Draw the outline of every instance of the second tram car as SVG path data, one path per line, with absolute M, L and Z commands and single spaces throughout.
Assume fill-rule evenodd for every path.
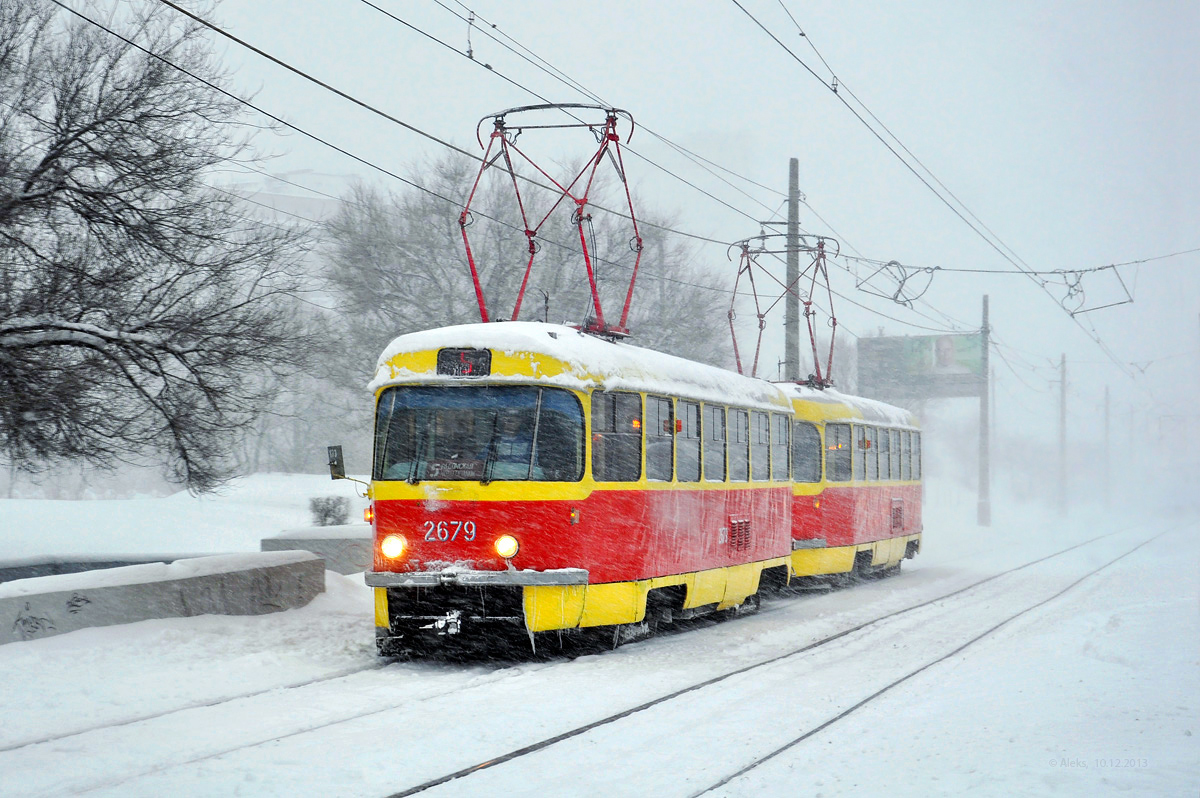
M 711 612 L 756 607 L 760 585 L 786 583 L 790 578 L 894 568 L 920 546 L 920 433 L 907 411 L 826 390 L 776 384 L 549 324 L 510 322 L 447 327 L 399 337 L 382 354 L 372 387 L 377 398 L 371 493 L 375 547 L 367 583 L 375 589 L 375 621 L 380 652 L 388 656 L 450 636 L 486 636 L 589 629 L 612 633 L 614 642 L 646 632 L 652 624 Z

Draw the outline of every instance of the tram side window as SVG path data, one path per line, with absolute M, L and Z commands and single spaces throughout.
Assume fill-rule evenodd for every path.
M 878 478 L 881 480 L 887 480 L 892 478 L 890 471 L 891 454 L 890 445 L 890 431 L 886 429 L 876 429 L 876 445 L 878 460 Z
M 901 480 L 912 480 L 911 457 L 911 433 L 908 431 L 901 431 L 902 450 L 901 459 Z
M 864 481 L 867 477 L 866 467 L 867 458 L 866 454 L 869 443 L 868 434 L 868 430 L 866 427 L 855 425 L 854 430 L 855 441 L 854 448 L 856 453 L 854 471 L 854 478 L 859 481 Z
M 673 446 L 675 434 L 675 425 L 671 399 L 663 397 L 647 396 L 646 455 L 646 471 L 648 480 L 671 482 L 673 467 Z
M 812 424 L 804 422 L 794 422 L 792 432 L 792 442 L 791 446 L 793 479 L 797 482 L 814 483 L 819 482 L 821 478 L 821 446 L 820 435 L 816 427 Z
M 891 479 L 896 480 L 901 479 L 901 457 L 902 453 L 901 446 L 901 439 L 902 433 L 898 430 L 893 430 L 890 432 L 891 440 L 891 445 L 890 449 L 891 457 Z
M 698 403 L 680 401 L 678 405 L 678 413 L 683 427 L 677 437 L 677 477 L 679 482 L 696 482 L 700 480 L 701 468 L 701 440 L 700 407 Z
M 879 479 L 878 462 L 879 429 L 872 427 L 865 427 L 865 446 L 863 450 L 866 470 L 866 479 L 871 482 Z
M 922 460 L 921 433 L 915 431 L 912 435 L 913 448 L 912 449 L 912 459 L 913 479 L 920 480 L 922 476 Z
M 829 482 L 850 482 L 852 475 L 852 459 L 851 426 L 847 424 L 828 424 L 825 431 L 825 445 L 826 475 Z
M 728 449 L 729 469 L 729 480 L 735 482 L 744 482 L 749 480 L 749 420 L 748 411 L 734 409 L 729 411 L 729 428 L 730 437 Z
M 706 481 L 715 482 L 723 482 L 725 478 L 725 442 L 726 438 L 725 427 L 725 409 L 719 405 L 705 405 L 704 422 L 704 442 L 703 446 L 704 476 Z
M 593 478 L 597 481 L 625 482 L 638 480 L 641 472 L 641 454 L 642 432 L 640 395 L 630 393 L 611 392 L 607 393 L 597 392 L 592 395 L 592 464 Z
M 751 440 L 751 461 L 752 479 L 756 481 L 764 481 L 770 479 L 769 456 L 770 434 L 770 426 L 768 414 L 756 411 L 751 414 L 752 435 Z
M 542 396 L 536 425 L 537 435 L 533 445 L 533 463 L 529 473 L 531 478 L 537 477 L 549 481 L 578 481 L 582 476 L 584 463 L 583 438 L 581 434 L 582 416 L 579 400 L 567 392 L 544 390 Z M 492 471 L 493 478 L 523 478 L 524 472 L 520 445 L 512 442 L 506 448 L 503 438 L 495 447 L 496 453 Z M 516 424 L 509 421 L 508 428 L 516 428 Z M 504 429 L 505 419 L 501 418 L 501 429 Z
M 781 415 L 772 415 L 771 447 L 772 479 L 779 481 L 787 481 L 789 473 L 788 453 L 789 449 L 789 420 L 787 416 Z

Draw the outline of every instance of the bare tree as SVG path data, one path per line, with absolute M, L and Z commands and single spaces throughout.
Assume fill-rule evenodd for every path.
M 422 187 L 386 195 L 371 187 L 359 186 L 347 197 L 339 214 L 327 225 L 329 278 L 340 306 L 353 351 L 347 359 L 361 371 L 373 368 L 378 351 L 395 335 L 434 327 L 480 320 L 458 220 L 478 165 L 453 156 L 426 167 L 413 182 Z M 642 223 L 643 249 L 629 323 L 635 344 L 722 365 L 733 360 L 724 324 L 727 293 L 696 259 L 690 248 L 654 225 Z M 484 183 L 473 204 L 469 234 L 491 316 L 510 315 L 529 255 L 523 226 L 511 195 L 512 187 L 499 180 Z M 576 228 L 571 222 L 568 202 L 538 232 L 536 257 L 519 318 L 579 324 L 593 311 Z M 620 314 L 635 258 L 629 221 L 597 210 L 588 228 L 598 286 L 606 314 Z
M 297 233 L 244 218 L 235 197 L 215 191 L 206 183 L 214 168 L 251 156 L 238 102 L 176 69 L 171 63 L 217 85 L 226 79 L 200 32 L 157 6 L 123 5 L 114 26 L 137 47 L 39 0 L 0 3 L 0 451 L 27 472 L 61 461 L 158 463 L 172 479 L 194 490 L 210 489 L 232 474 L 231 448 L 275 389 L 275 377 L 301 365 L 306 335 L 295 301 L 301 240 Z

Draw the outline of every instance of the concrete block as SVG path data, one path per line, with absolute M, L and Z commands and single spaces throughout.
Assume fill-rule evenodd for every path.
M 166 554 L 159 556 L 146 556 L 114 554 L 105 556 L 91 557 L 37 557 L 0 561 L 0 583 L 22 579 L 52 575 L 66 574 L 152 563 L 169 563 L 179 559 L 192 558 L 205 555 L 191 554 Z
M 179 560 L 169 565 L 157 564 L 137 565 L 98 571 L 23 579 L 0 584 L 0 644 L 55 635 L 84 628 L 135 622 L 142 620 L 210 614 L 243 615 L 265 614 L 303 606 L 324 590 L 324 561 L 305 550 L 216 556 Z
M 362 573 L 371 566 L 373 557 L 373 527 L 363 523 L 330 526 L 318 526 L 287 530 L 274 537 L 261 539 L 261 551 L 302 550 L 309 551 L 325 560 L 327 569 L 342 574 Z

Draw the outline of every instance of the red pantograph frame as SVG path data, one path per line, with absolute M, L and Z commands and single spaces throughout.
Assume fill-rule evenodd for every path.
M 840 252 L 840 247 L 835 240 L 817 236 L 803 236 L 799 250 L 812 253 L 812 264 L 801 270 L 796 280 L 787 285 L 756 262 L 760 254 L 786 254 L 787 249 L 778 250 L 767 248 L 767 239 L 786 237 L 782 234 L 757 236 L 732 245 L 740 250 L 739 264 L 728 312 L 728 318 L 738 374 L 744 374 L 734 321 L 738 287 L 744 274 L 748 279 L 754 302 L 758 328 L 754 357 L 749 376 L 756 376 L 766 316 L 787 294 L 796 295 L 804 307 L 804 313 L 809 331 L 814 370 L 808 381 L 815 386 L 827 387 L 831 385 L 831 373 L 837 324 L 826 259 L 826 242 L 832 242 L 836 249 L 834 257 Z M 818 353 L 813 298 L 818 279 L 823 283 L 829 303 L 831 335 L 825 370 L 822 374 L 820 357 Z M 784 289 L 764 310 L 754 277 L 755 267 Z M 809 276 L 808 292 L 798 292 L 798 283 Z M 808 244 L 814 238 L 816 243 Z
M 630 124 L 626 141 L 632 136 L 634 125 L 632 115 L 620 109 L 584 104 L 544 104 L 512 108 L 483 118 L 477 127 L 477 140 L 485 151 L 480 168 L 460 216 L 459 221 L 482 322 L 490 321 L 487 305 L 467 230 L 470 220 L 470 208 L 485 172 L 502 160 L 513 187 L 528 244 L 529 256 L 511 317 L 517 321 L 538 247 L 535 239 L 543 224 L 568 197 L 575 203 L 573 222 L 577 225 L 595 317 L 582 323 L 581 329 L 603 335 L 628 336 L 628 317 L 643 247 L 625 171 L 617 125 L 622 118 Z M 623 186 L 633 229 L 632 247 L 636 256 L 620 320 L 615 326 L 610 326 L 605 318 L 597 286 L 593 261 L 595 254 L 589 251 L 584 223 L 592 218 L 588 211 L 589 197 L 599 167 L 606 155 L 614 167 Z M 515 144 L 516 139 L 524 130 L 574 128 L 588 128 L 598 139 L 598 149 L 571 181 L 565 184 L 556 180 Z M 513 163 L 514 152 L 556 188 L 559 196 L 536 225 L 531 223 Z M 576 121 L 562 124 L 509 125 L 506 117 L 513 114 L 562 109 Z M 606 116 L 602 123 L 591 123 L 580 120 L 575 111 L 602 110 Z M 493 127 L 486 148 L 482 141 L 481 126 L 489 119 L 493 119 Z M 586 174 L 581 192 L 576 189 Z

